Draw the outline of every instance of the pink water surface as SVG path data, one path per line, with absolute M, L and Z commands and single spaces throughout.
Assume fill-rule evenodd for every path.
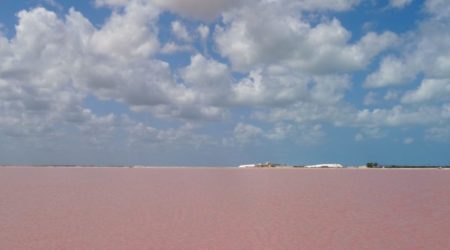
M 248 169 L 176 168 L 172 169 L 80 168 L 0 168 L 0 249 L 240 249 L 450 249 L 450 170 L 364 170 Z

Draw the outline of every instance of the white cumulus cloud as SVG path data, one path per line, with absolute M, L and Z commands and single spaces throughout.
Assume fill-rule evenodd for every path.
M 412 91 L 407 92 L 402 98 L 402 102 L 407 103 L 417 103 L 433 101 L 438 101 L 443 99 L 448 101 L 450 94 L 450 79 L 425 79 L 417 89 Z
M 226 15 L 224 19 L 225 25 L 217 27 L 215 33 L 215 41 L 221 54 L 229 59 L 234 70 L 246 71 L 273 64 L 282 64 L 301 71 L 314 74 L 323 74 L 341 72 L 349 72 L 364 68 L 377 54 L 396 43 L 397 37 L 393 32 L 386 32 L 381 34 L 369 33 L 355 43 L 349 43 L 351 35 L 349 31 L 345 29 L 336 18 L 313 26 L 294 13 L 287 12 L 279 6 L 277 2 L 263 2 L 254 6 L 240 9 Z

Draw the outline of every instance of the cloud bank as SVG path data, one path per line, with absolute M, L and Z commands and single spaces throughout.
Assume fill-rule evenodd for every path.
M 449 5 L 446 1 L 426 0 L 422 9 L 428 15 L 407 33 L 397 33 L 388 30 L 366 32 L 357 37 L 333 14 L 347 12 L 366 4 L 359 0 L 283 1 L 254 0 L 250 1 L 152 0 L 96 0 L 95 7 L 109 9 L 110 13 L 102 25 L 94 25 L 87 16 L 72 7 L 61 15 L 41 6 L 17 12 L 17 23 L 12 38 L 0 33 L 0 134 L 11 141 L 30 140 L 61 140 L 75 134 L 93 146 L 109 143 L 120 149 L 124 145 L 185 145 L 225 147 L 289 140 L 298 145 L 306 145 L 323 140 L 329 126 L 336 128 L 348 127 L 355 130 L 355 138 L 383 138 L 381 130 L 390 128 L 421 127 L 425 129 L 423 138 L 432 139 L 449 126 L 450 60 Z M 109 103 L 122 107 L 125 111 L 98 112 L 86 102 L 91 99 L 100 104 Z M 394 8 L 406 8 L 412 1 L 389 1 Z M 363 91 L 367 98 L 357 101 L 349 97 L 356 91 Z M 162 24 L 161 15 L 171 14 L 172 21 Z M 401 140 L 412 145 L 416 140 L 409 136 Z M 224 126 L 219 132 L 211 132 L 215 126 Z M 171 36 L 162 39 L 164 29 Z M 187 63 L 175 65 L 182 57 Z

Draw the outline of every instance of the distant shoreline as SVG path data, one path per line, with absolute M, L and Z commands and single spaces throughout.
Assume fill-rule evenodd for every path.
M 142 165 L 132 166 L 121 165 L 114 166 L 86 165 L 0 165 L 0 168 L 57 168 L 80 169 L 80 168 L 87 169 L 240 169 L 235 166 L 146 166 Z M 316 168 L 294 167 L 278 167 L 266 168 L 262 167 L 246 168 L 241 169 L 290 169 L 317 170 L 381 170 L 394 170 L 398 169 L 409 170 L 422 170 L 431 169 L 450 170 L 450 166 L 387 166 L 385 167 L 378 167 L 374 168 L 362 167 L 354 167 L 332 168 Z

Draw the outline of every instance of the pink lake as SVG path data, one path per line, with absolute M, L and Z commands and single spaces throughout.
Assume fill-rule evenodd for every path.
M 179 168 L 130 169 L 126 168 L 0 168 L 0 249 L 229 249 L 450 249 L 450 170 L 427 170 L 285 169 Z

